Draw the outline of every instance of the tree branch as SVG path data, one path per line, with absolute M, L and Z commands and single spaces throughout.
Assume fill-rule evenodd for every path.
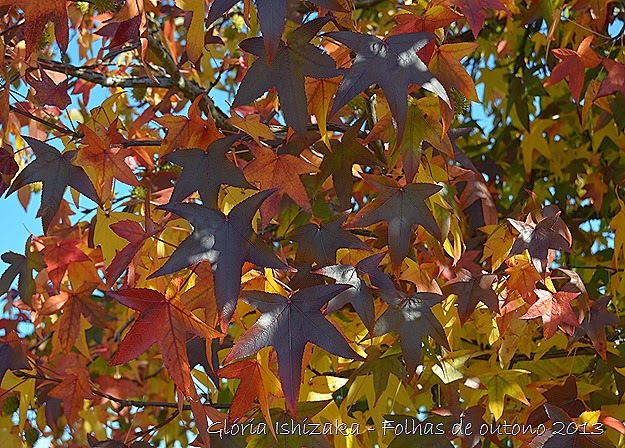
M 121 399 L 96 389 L 92 389 L 92 394 L 116 403 L 124 407 L 136 407 L 140 408 L 147 407 L 152 407 L 171 408 L 178 409 L 180 404 L 176 403 L 170 402 L 151 401 L 133 400 Z M 21 378 L 32 379 L 61 383 L 63 380 L 51 377 L 41 374 L 32 374 L 19 370 L 13 371 L 13 373 L 16 377 Z M 230 404 L 219 404 L 203 403 L 203 405 L 210 406 L 216 409 L 230 409 Z M 191 405 L 185 404 L 182 409 L 185 410 L 191 410 Z

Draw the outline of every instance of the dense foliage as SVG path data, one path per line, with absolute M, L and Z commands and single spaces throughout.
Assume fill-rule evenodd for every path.
M 0 279 L 3 314 L 0 336 L 0 443 L 4 447 L 41 446 L 144 447 L 148 446 L 299 447 L 526 446 L 625 447 L 625 113 L 625 3 L 613 0 L 254 0 L 89 0 L 0 0 L 0 192 L 17 196 L 25 209 L 38 202 L 42 228 L 25 242 L 24 252 L 2 254 L 5 269 Z

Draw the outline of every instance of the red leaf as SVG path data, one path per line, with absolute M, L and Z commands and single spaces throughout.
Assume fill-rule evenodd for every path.
M 520 319 L 532 319 L 540 317 L 543 322 L 543 327 L 544 337 L 548 339 L 554 335 L 559 325 L 563 323 L 567 324 L 572 327 L 579 327 L 577 317 L 570 306 L 570 302 L 579 296 L 579 293 L 575 293 L 559 291 L 555 293 L 549 291 L 536 289 L 534 291 L 538 299 Z M 570 329 L 563 327 L 563 330 L 567 333 L 573 333 Z
M 553 70 L 550 77 L 544 84 L 544 86 L 549 86 L 559 82 L 568 76 L 570 89 L 575 100 L 579 102 L 584 84 L 584 77 L 586 68 L 595 68 L 601 61 L 600 57 L 589 47 L 595 36 L 587 36 L 580 44 L 576 51 L 570 49 L 562 48 L 553 50 L 554 55 L 561 61 Z
M 118 350 L 111 360 L 109 365 L 117 365 L 128 362 L 138 357 L 153 345 L 157 343 L 162 353 L 165 366 L 173 380 L 186 397 L 191 397 L 194 392 L 186 350 L 186 332 L 188 331 L 204 338 L 210 339 L 222 336 L 222 334 L 213 329 L 184 307 L 177 296 L 167 297 L 156 290 L 136 288 L 112 292 L 108 294 L 127 307 L 141 312 L 119 346 Z

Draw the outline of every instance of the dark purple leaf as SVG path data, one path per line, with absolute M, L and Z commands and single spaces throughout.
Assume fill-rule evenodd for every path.
M 238 358 L 249 356 L 268 346 L 272 346 L 277 353 L 279 375 L 287 405 L 291 414 L 295 416 L 299 397 L 302 369 L 302 360 L 306 344 L 310 342 L 337 356 L 359 360 L 363 360 L 349 345 L 339 330 L 321 314 L 320 308 L 331 299 L 351 286 L 335 284 L 318 286 L 300 290 L 288 299 L 281 295 L 258 291 L 243 291 L 242 296 L 244 301 L 258 309 L 262 314 L 256 323 L 238 340 L 224 361 L 226 363 Z

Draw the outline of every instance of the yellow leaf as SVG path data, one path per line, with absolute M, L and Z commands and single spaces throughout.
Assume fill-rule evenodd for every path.
M 322 139 L 328 148 L 330 148 L 330 141 L 327 131 L 327 116 L 332 100 L 338 88 L 340 77 L 324 79 L 307 78 L 305 87 L 308 101 L 309 111 L 311 114 L 315 115 Z
M 175 4 L 180 8 L 192 12 L 192 19 L 187 33 L 186 44 L 187 53 L 190 61 L 194 63 L 198 61 L 202 55 L 204 47 L 204 26 L 205 12 L 204 8 L 205 4 L 205 0 L 175 0 Z
M 526 405 L 530 405 L 522 389 L 516 380 L 517 376 L 530 374 L 529 371 L 518 369 L 513 369 L 484 373 L 479 376 L 482 382 L 487 389 L 489 394 L 489 408 L 496 420 L 499 420 L 503 414 L 505 400 L 505 396 L 509 396 L 521 402 Z
M 491 257 L 491 272 L 495 272 L 505 260 L 513 244 L 514 240 L 504 223 L 499 225 L 491 225 L 480 228 L 481 231 L 488 234 L 489 236 L 484 246 L 484 252 L 481 262 Z
M 99 208 L 97 211 L 93 242 L 95 246 L 100 246 L 102 250 L 105 266 L 108 267 L 114 258 L 117 251 L 123 249 L 129 242 L 115 233 L 109 226 L 123 220 L 132 220 L 138 222 L 142 221 L 143 217 L 131 213 L 121 212 L 112 212 L 108 213 Z
M 35 393 L 35 378 L 25 379 L 16 377 L 11 371 L 7 371 L 1 383 L 1 389 L 9 389 L 20 393 L 19 414 L 19 428 L 20 432 L 23 431 L 27 418 L 27 412 L 34 405 Z M 32 375 L 36 375 L 36 371 L 34 369 L 25 372 Z
M 612 219 L 610 223 L 610 227 L 615 230 L 614 243 L 614 248 L 613 257 L 615 266 L 618 266 L 619 258 L 621 254 L 625 255 L 625 205 L 622 200 L 618 198 L 620 209 L 619 213 Z
M 268 126 L 260 121 L 260 114 L 250 114 L 243 117 L 239 115 L 235 112 L 231 110 L 231 118 L 227 120 L 231 124 L 249 135 L 258 143 L 260 144 L 260 139 L 269 140 L 273 140 L 275 136 Z

